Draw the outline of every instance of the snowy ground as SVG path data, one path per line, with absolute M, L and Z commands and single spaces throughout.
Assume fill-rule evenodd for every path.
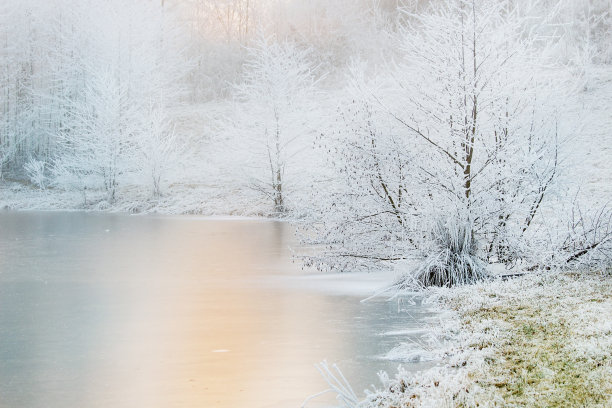
M 422 344 L 422 355 L 440 360 L 438 366 L 424 372 L 410 374 L 401 371 L 392 379 L 382 376 L 383 386 L 371 392 L 366 399 L 358 403 L 345 405 L 366 408 L 417 407 L 612 407 L 612 275 L 593 273 L 572 274 L 568 273 L 548 273 L 530 275 L 505 281 L 500 280 L 451 289 L 430 290 L 427 298 L 445 311 L 428 334 L 436 334 Z M 414 348 L 406 352 L 415 353 Z
M 14 182 L 8 182 L 0 185 L 0 209 L 23 210 L 82 210 L 139 213 L 180 214 L 254 216 L 260 216 L 269 214 L 269 208 L 261 200 L 254 197 L 252 193 L 243 191 L 238 188 L 223 188 L 214 185 L 194 184 L 176 184 L 169 186 L 161 197 L 157 198 L 152 197 L 149 189 L 137 186 L 121 187 L 118 191 L 118 198 L 111 204 L 106 199 L 106 194 L 101 191 L 89 191 L 86 195 L 81 192 L 51 189 L 39 190 L 25 184 Z M 235 199 L 228 202 L 225 198 L 233 193 Z

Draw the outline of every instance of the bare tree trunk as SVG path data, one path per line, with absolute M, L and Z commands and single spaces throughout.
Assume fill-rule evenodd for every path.
M 280 139 L 281 135 L 280 125 L 278 112 L 275 112 L 276 125 L 275 140 L 276 179 L 275 182 L 275 211 L 279 213 L 285 212 L 283 192 L 282 183 L 283 183 L 282 176 L 282 168 Z

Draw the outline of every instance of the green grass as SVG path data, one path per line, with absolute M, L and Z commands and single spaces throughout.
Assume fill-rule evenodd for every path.
M 584 358 L 577 355 L 574 346 L 589 339 L 577 331 L 564 319 L 568 309 L 563 305 L 564 299 L 546 298 L 540 303 L 528 298 L 517 305 L 507 305 L 481 308 L 470 312 L 467 322 L 489 320 L 508 323 L 500 343 L 495 345 L 494 352 L 486 361 L 485 368 L 470 375 L 485 390 L 483 397 L 491 393 L 499 395 L 508 407 L 609 407 L 612 393 L 612 380 L 609 375 L 612 365 L 611 350 L 605 351 L 595 358 Z M 611 301 L 605 291 L 599 296 L 587 300 L 598 304 Z

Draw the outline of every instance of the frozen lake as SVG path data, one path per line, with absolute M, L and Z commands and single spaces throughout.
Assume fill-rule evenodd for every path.
M 306 397 L 327 388 L 314 366 L 323 359 L 338 363 L 360 396 L 367 385 L 377 383 L 376 372 L 383 369 L 394 372 L 399 363 L 379 358 L 406 338 L 399 332 L 420 327 L 427 311 L 417 306 L 409 306 L 408 312 L 398 313 L 398 303 L 379 300 L 359 303 L 366 296 L 346 281 L 301 270 L 299 263 L 292 263 L 289 247 L 296 244 L 292 228 L 285 223 L 265 220 L 240 220 L 77 213 L 0 212 L 0 404 L 3 408 L 132 407 L 276 408 L 299 407 Z M 315 408 L 334 399 L 330 396 L 308 405 Z

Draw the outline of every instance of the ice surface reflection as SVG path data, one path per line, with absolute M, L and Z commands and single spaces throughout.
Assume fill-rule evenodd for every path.
M 305 397 L 326 387 L 313 365 L 323 359 L 338 362 L 358 392 L 376 380 L 376 372 L 381 369 L 395 370 L 397 363 L 374 358 L 389 351 L 401 340 L 401 336 L 379 334 L 418 327 L 426 311 L 416 307 L 410 314 L 397 313 L 397 304 L 380 301 L 359 303 L 359 297 L 319 291 L 293 284 L 284 285 L 287 276 L 300 278 L 307 273 L 291 261 L 287 246 L 294 243 L 291 228 L 283 222 L 250 220 L 210 220 L 193 217 L 163 217 L 76 213 L 34 213 L 0 212 L 0 404 L 3 408 L 106 407 L 298 407 Z

